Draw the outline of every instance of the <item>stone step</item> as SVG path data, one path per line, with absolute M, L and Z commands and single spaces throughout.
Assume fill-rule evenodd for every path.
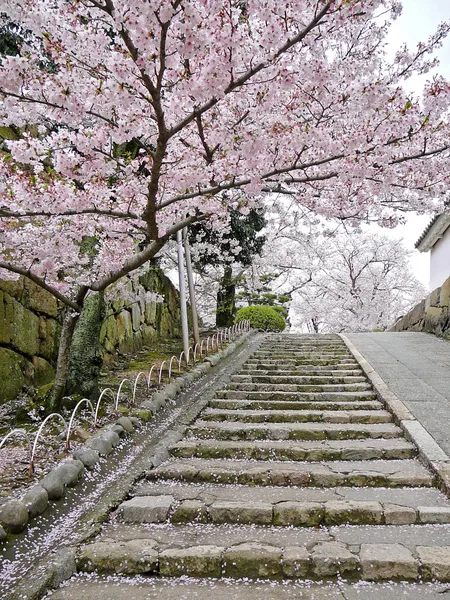
M 363 376 L 353 376 L 343 377 L 333 376 L 295 375 L 277 375 L 273 376 L 261 375 L 256 375 L 236 374 L 231 379 L 231 383 L 245 384 L 249 383 L 262 384 L 290 384 L 308 384 L 312 385 L 331 384 L 347 384 L 366 383 L 367 379 Z
M 339 377 L 360 376 L 364 372 L 360 369 L 344 369 L 336 370 L 322 368 L 322 369 L 315 368 L 311 369 L 306 369 L 296 367 L 298 368 L 292 368 L 288 370 L 284 369 L 259 369 L 243 368 L 237 375 L 264 376 L 282 376 L 286 377 L 295 376 L 334 377 Z
M 450 506 L 420 506 L 416 508 L 406 505 L 383 504 L 377 501 L 345 500 L 308 501 L 300 500 L 285 500 L 280 496 L 274 501 L 260 493 L 258 497 L 249 499 L 239 498 L 216 498 L 178 499 L 172 495 L 139 495 L 122 503 L 118 508 L 118 516 L 122 522 L 130 524 L 157 523 L 197 523 L 221 525 L 236 524 L 288 527 L 305 527 L 347 525 L 378 525 L 398 523 L 417 524 L 450 524 Z
M 376 394 L 371 390 L 356 392 L 287 392 L 265 391 L 244 391 L 224 389 L 217 392 L 215 397 L 225 399 L 258 400 L 303 401 L 309 401 L 313 402 L 317 401 L 338 402 L 345 401 L 376 400 Z
M 439 489 L 422 487 L 414 488 L 409 487 L 391 488 L 337 487 L 330 488 L 274 487 L 269 486 L 259 487 L 245 485 L 209 484 L 201 484 L 193 485 L 175 481 L 149 482 L 145 481 L 137 483 L 133 491 L 134 497 L 141 496 L 172 496 L 178 504 L 186 500 L 198 500 L 207 505 L 217 501 L 244 501 L 248 504 L 258 501 L 268 502 L 274 504 L 281 502 L 298 502 L 325 503 L 329 501 L 364 502 L 376 502 L 381 504 L 384 508 L 394 506 L 410 508 L 417 512 L 420 507 L 430 506 L 450 510 L 450 500 Z M 411 516 L 406 514 L 392 515 L 399 525 L 410 523 Z
M 358 368 L 358 364 L 356 360 L 349 357 L 345 359 L 337 359 L 336 361 L 332 361 L 325 359 L 317 359 L 313 361 L 289 359 L 280 364 L 280 362 L 276 360 L 272 360 L 268 359 L 264 360 L 257 360 L 254 358 L 250 358 L 243 366 L 244 370 L 247 367 L 268 369 L 277 367 L 282 370 L 286 368 L 294 368 L 299 367 L 317 369 L 323 368 L 327 369 L 332 368 Z
M 207 408 L 201 412 L 200 418 L 204 421 L 231 422 L 239 421 L 249 423 L 283 423 L 300 422 L 304 423 L 311 422 L 338 423 L 364 423 L 368 424 L 383 423 L 390 423 L 393 419 L 392 415 L 388 411 L 382 410 L 362 410 L 354 411 L 330 410 L 326 411 L 314 410 L 227 410 L 212 408 Z
M 321 440 L 329 439 L 331 440 L 377 438 L 398 438 L 402 436 L 402 430 L 392 423 L 372 424 L 361 424 L 345 423 L 341 424 L 327 423 L 272 423 L 258 424 L 239 422 L 230 422 L 226 423 L 198 420 L 186 430 L 186 438 L 206 439 L 211 438 L 221 440 Z
M 52 593 L 51 600 L 154 600 L 211 600 L 211 595 L 216 600 L 308 600 L 406 600 L 442 600 L 442 584 L 403 582 L 401 586 L 395 586 L 390 583 L 375 583 L 365 584 L 363 592 L 360 582 L 352 584 L 342 582 L 314 583 L 310 581 L 301 581 L 294 579 L 282 581 L 259 581 L 218 579 L 208 578 L 200 580 L 192 577 L 171 578 L 145 577 L 141 575 L 135 577 L 117 578 L 113 581 L 108 577 L 91 573 L 85 577 L 80 573 L 62 587 Z
M 360 383 L 336 384 L 323 384 L 319 385 L 297 384 L 280 383 L 276 384 L 264 383 L 236 383 L 230 382 L 227 387 L 231 390 L 248 391 L 269 391 L 278 392 L 282 391 L 291 392 L 341 392 L 364 391 L 372 390 L 370 384 L 365 382 Z
M 398 487 L 433 487 L 433 477 L 423 465 L 415 459 L 401 460 L 345 461 L 324 461 L 320 463 L 271 461 L 213 460 L 191 458 L 189 459 L 173 459 L 146 474 L 149 480 L 158 480 L 162 479 L 196 483 L 247 484 L 251 485 L 319 487 L 347 486 Z
M 395 439 L 338 440 L 293 442 L 279 441 L 259 441 L 255 442 L 207 440 L 183 440 L 171 448 L 172 455 L 181 458 L 187 458 L 192 457 L 210 459 L 245 459 L 286 461 L 357 460 L 394 459 L 407 459 L 416 456 L 417 451 L 414 445 L 401 438 Z
M 349 410 L 353 411 L 378 410 L 383 408 L 383 405 L 378 401 L 343 402 L 335 401 L 322 402 L 318 401 L 303 402 L 299 401 L 255 400 L 229 400 L 225 398 L 217 398 L 209 401 L 209 407 L 225 410 L 232 410 L 249 409 L 258 410 L 258 409 L 267 410 Z
M 190 525 L 148 525 L 144 527 L 122 525 L 106 529 L 99 540 L 80 548 L 76 560 L 77 571 L 119 575 L 154 574 L 163 577 L 198 577 L 261 580 L 300 579 L 344 579 L 366 581 L 402 580 L 413 581 L 450 581 L 450 545 L 442 541 L 450 531 L 447 525 L 435 526 L 430 529 L 419 526 L 396 527 L 386 526 L 361 526 L 356 528 L 357 532 L 364 529 L 370 534 L 374 529 L 378 533 L 367 540 L 355 542 L 355 528 L 344 526 L 331 527 L 329 532 L 320 527 L 313 531 L 293 529 L 256 528 L 251 525 L 230 526 Z M 391 540 L 393 528 L 396 532 L 396 542 L 377 542 L 379 538 Z
M 279 364 L 283 364 L 284 360 L 294 359 L 295 360 L 301 359 L 316 360 L 322 360 L 326 359 L 331 360 L 335 359 L 340 360 L 349 358 L 349 352 L 343 349 L 342 351 L 328 351 L 316 350 L 307 351 L 303 350 L 280 352 L 282 351 L 275 352 L 262 350 L 256 351 L 253 355 L 255 359 L 260 360 L 270 359 L 278 361 Z

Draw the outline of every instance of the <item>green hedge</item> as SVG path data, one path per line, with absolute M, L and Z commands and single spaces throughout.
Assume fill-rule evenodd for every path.
M 254 305 L 242 308 L 237 312 L 235 320 L 236 323 L 246 320 L 249 320 L 252 328 L 261 329 L 268 331 L 283 331 L 286 325 L 285 321 L 279 313 L 270 306 Z

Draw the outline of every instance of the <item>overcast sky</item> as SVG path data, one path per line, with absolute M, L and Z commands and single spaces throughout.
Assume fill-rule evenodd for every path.
M 389 36 L 389 52 L 394 52 L 405 41 L 410 47 L 414 47 L 417 42 L 427 40 L 441 22 L 450 19 L 450 0 L 403 0 L 403 15 L 393 23 Z M 396 237 L 403 237 L 406 245 L 413 251 L 414 244 L 431 219 L 431 215 L 409 217 L 407 225 L 392 229 L 392 235 Z M 411 262 L 414 272 L 419 279 L 428 287 L 429 277 L 429 255 L 415 251 Z M 450 38 L 446 39 L 438 54 L 441 65 L 435 70 L 443 74 L 446 78 L 450 78 Z M 432 76 L 428 73 L 426 76 L 411 78 L 407 83 L 407 89 L 419 93 L 425 81 Z

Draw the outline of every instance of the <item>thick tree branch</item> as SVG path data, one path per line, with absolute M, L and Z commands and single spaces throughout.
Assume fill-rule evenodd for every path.
M 151 242 L 144 250 L 133 256 L 125 262 L 121 269 L 119 269 L 98 280 L 89 286 L 92 291 L 100 291 L 105 289 L 110 285 L 114 283 L 124 276 L 141 266 L 156 255 L 169 239 L 172 235 L 193 223 L 207 219 L 211 215 L 204 214 L 197 216 L 190 216 L 177 223 L 168 229 L 165 234 L 158 239 Z
M 32 273 L 31 269 L 25 269 L 14 265 L 10 263 L 0 261 L 0 267 L 8 271 L 24 276 L 32 281 L 40 287 L 48 292 L 63 303 L 78 312 L 81 312 L 81 306 L 75 301 L 61 293 L 54 287 L 46 283 L 44 279 Z

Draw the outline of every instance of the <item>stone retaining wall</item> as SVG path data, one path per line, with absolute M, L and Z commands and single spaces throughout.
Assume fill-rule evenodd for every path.
M 16 281 L 0 281 L 0 404 L 16 397 L 24 385 L 41 386 L 53 381 L 57 356 L 60 331 L 62 306 L 52 296 L 24 277 Z M 153 302 L 145 303 L 136 284 L 128 283 L 131 299 L 124 300 L 119 299 L 107 306 L 107 317 L 101 329 L 100 337 L 104 362 L 111 362 L 117 354 L 135 351 L 154 340 L 179 337 L 181 328 L 179 306 L 179 294 L 170 281 L 158 267 L 152 266 L 139 281 L 145 290 L 158 293 L 163 299 L 161 303 Z
M 110 363 L 118 352 L 125 353 L 135 351 L 157 339 L 167 339 L 181 336 L 181 323 L 179 293 L 170 280 L 158 267 L 152 266 L 144 276 L 140 277 L 139 283 L 146 291 L 155 292 L 163 298 L 163 302 L 145 302 L 139 293 L 139 289 L 130 282 L 130 295 L 136 298 L 135 300 L 116 300 L 107 306 L 107 315 L 100 332 L 100 340 L 103 350 L 103 360 Z
M 434 290 L 408 313 L 399 319 L 389 331 L 419 331 L 431 333 L 450 339 L 450 276 L 442 286 Z

